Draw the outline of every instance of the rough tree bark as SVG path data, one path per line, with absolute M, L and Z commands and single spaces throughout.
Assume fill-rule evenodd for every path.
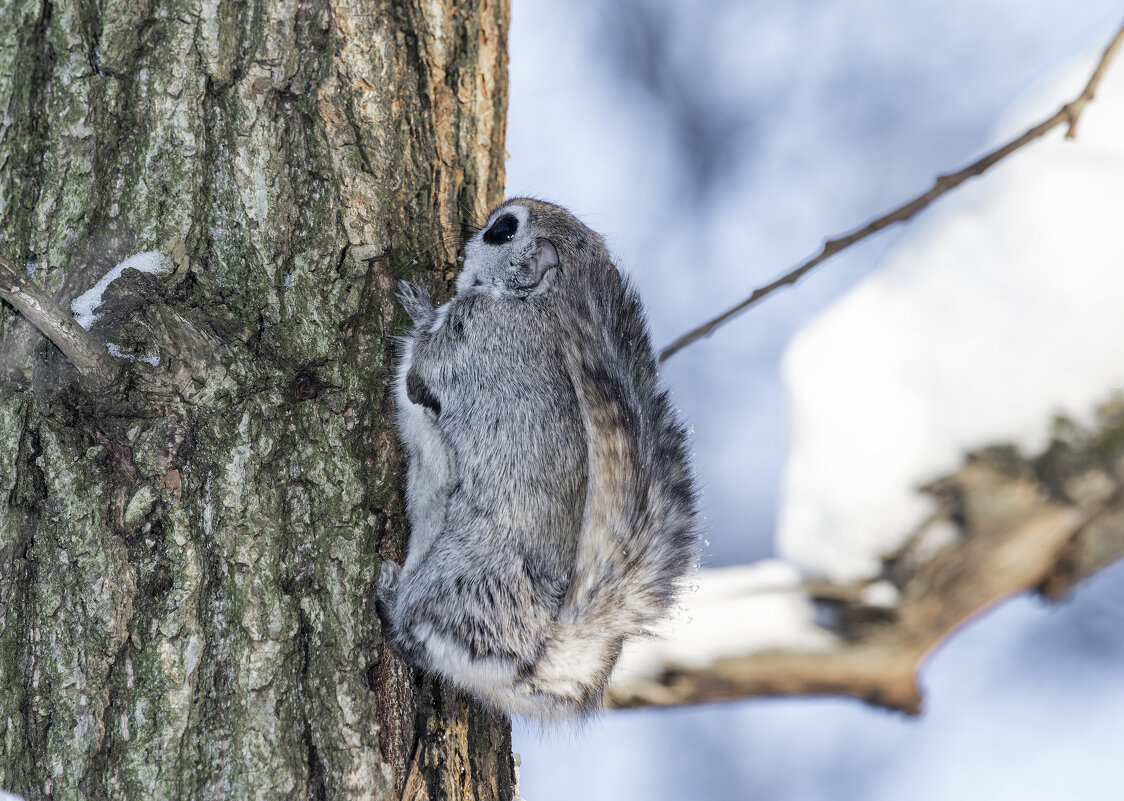
M 159 364 L 121 358 L 82 373 L 12 306 L 0 305 L 0 785 L 32 798 L 508 798 L 513 794 L 509 724 L 408 668 L 382 642 L 373 592 L 380 554 L 401 557 L 406 535 L 401 496 L 403 473 L 386 382 L 395 333 L 405 322 L 391 298 L 396 277 L 410 277 L 447 292 L 460 220 L 480 216 L 502 193 L 508 8 L 505 0 L 312 0 L 238 3 L 213 0 L 13 0 L 0 18 L 0 254 L 63 308 L 125 257 L 145 250 L 162 253 L 168 269 L 157 276 L 128 271 L 107 290 L 90 342 Z

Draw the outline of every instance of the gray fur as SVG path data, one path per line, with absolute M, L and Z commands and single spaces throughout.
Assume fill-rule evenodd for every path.
M 696 557 L 695 495 L 686 454 L 685 433 L 657 382 L 656 367 L 639 299 L 610 261 L 602 239 L 558 205 L 514 198 L 493 211 L 484 230 L 469 241 L 455 299 L 435 310 L 423 289 L 403 282 L 398 296 L 416 325 L 404 340 L 395 385 L 400 437 L 408 452 L 407 508 L 411 529 L 410 547 L 403 567 L 384 561 L 378 591 L 396 645 L 413 664 L 442 675 L 502 711 L 553 721 L 596 708 L 625 639 L 646 633 L 665 614 Z M 516 219 L 509 241 L 496 239 L 512 227 L 507 215 Z

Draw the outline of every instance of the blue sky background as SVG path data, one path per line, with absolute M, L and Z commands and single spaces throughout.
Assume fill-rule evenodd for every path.
M 508 194 L 533 194 L 565 204 L 602 234 L 645 298 L 658 345 L 666 342 L 816 251 L 825 237 L 857 226 L 926 187 L 937 173 L 962 165 L 987 149 L 1009 107 L 1075 56 L 1101 48 L 1124 16 L 1119 0 L 828 0 L 668 2 L 664 0 L 513 0 Z M 888 799 L 1117 798 L 1124 783 L 1124 761 L 1118 757 L 1124 726 L 1124 569 L 1117 566 L 1083 587 L 1071 601 L 1053 608 L 1028 598 L 1011 602 L 957 636 L 926 668 L 927 712 L 914 721 L 842 700 L 754 700 L 702 708 L 606 714 L 579 731 L 544 733 L 516 727 L 516 750 L 523 755 L 522 792 L 527 799 Z M 707 524 L 707 566 L 743 563 L 771 554 L 786 425 L 778 365 L 784 346 L 798 328 L 872 269 L 902 232 L 893 230 L 853 250 L 667 363 L 664 375 L 693 428 Z

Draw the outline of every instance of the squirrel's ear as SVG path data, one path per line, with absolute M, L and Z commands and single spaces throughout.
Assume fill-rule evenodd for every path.
M 534 275 L 535 284 L 540 282 L 547 271 L 559 266 L 559 256 L 555 245 L 548 239 L 540 237 L 535 240 L 535 247 L 523 263 L 524 267 Z

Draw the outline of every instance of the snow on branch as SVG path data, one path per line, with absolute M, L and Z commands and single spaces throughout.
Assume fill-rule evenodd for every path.
M 895 209 L 850 232 L 827 240 L 818 253 L 778 279 L 753 291 L 748 297 L 715 317 L 680 336 L 660 352 L 659 361 L 663 362 L 682 349 L 703 338 L 741 313 L 751 305 L 784 286 L 794 284 L 814 268 L 855 244 L 892 225 L 909 220 L 940 197 L 971 178 L 982 174 L 1007 156 L 1063 124 L 1067 124 L 1066 138 L 1073 138 L 1082 112 L 1095 95 L 1098 87 L 1110 63 L 1124 44 L 1124 24 L 1104 52 L 1081 93 L 1073 100 L 1065 104 L 1053 115 L 959 171 L 938 176 L 931 188 Z
M 81 383 L 92 391 L 105 391 L 122 373 L 123 362 L 144 364 L 146 368 L 130 372 L 129 386 L 141 390 L 148 400 L 163 409 L 170 395 L 189 397 L 212 393 L 231 384 L 219 353 L 224 349 L 219 338 L 213 336 L 164 301 L 175 268 L 186 272 L 187 256 L 183 241 L 172 237 L 165 251 L 148 251 L 131 255 L 106 272 L 86 291 L 74 298 L 67 310 L 31 280 L 33 265 L 22 271 L 0 258 L 0 295 L 61 350 L 66 359 L 77 369 Z M 0 348 L 0 371 L 21 360 L 15 347 Z M 146 279 L 144 275 L 163 277 L 163 282 Z
M 765 695 L 840 694 L 916 715 L 922 708 L 916 676 L 921 664 L 954 630 L 1007 597 L 1030 589 L 1057 599 L 1079 580 L 1124 556 L 1124 399 L 1104 407 L 1097 429 L 1087 432 L 1063 421 L 1046 451 L 1031 460 L 1006 447 L 975 453 L 959 471 L 925 488 L 938 508 L 909 538 L 900 551 L 885 558 L 880 578 L 849 583 L 794 582 L 783 564 L 744 569 L 738 588 L 727 571 L 704 571 L 671 639 L 627 647 L 605 703 L 614 708 L 697 703 Z M 813 604 L 820 612 L 818 622 L 811 615 Z

